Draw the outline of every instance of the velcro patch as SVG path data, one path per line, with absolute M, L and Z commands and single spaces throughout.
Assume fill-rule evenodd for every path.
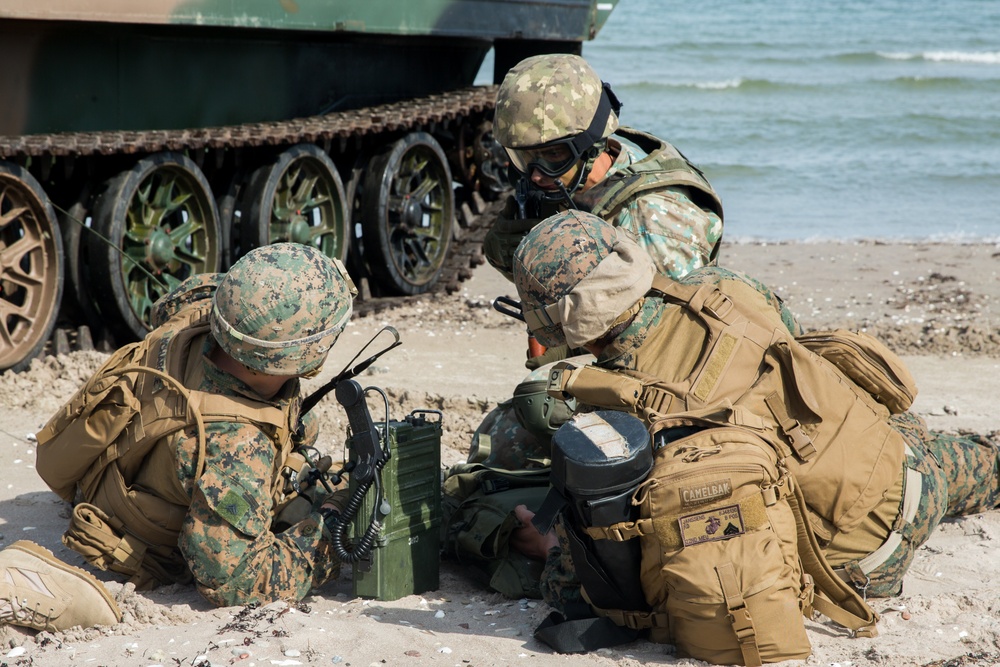
M 682 542 L 685 547 L 712 541 L 719 541 L 745 534 L 747 530 L 739 505 L 728 505 L 704 512 L 682 516 L 678 521 Z
M 690 508 L 700 505 L 714 503 L 732 496 L 733 492 L 733 486 L 731 478 L 720 478 L 692 486 L 682 486 L 677 489 L 681 508 Z
M 223 497 L 216 507 L 216 512 L 224 519 L 232 525 L 240 527 L 242 520 L 250 509 L 249 503 L 241 495 L 230 489 Z

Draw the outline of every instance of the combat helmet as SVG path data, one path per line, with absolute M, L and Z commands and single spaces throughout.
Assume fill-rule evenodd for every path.
M 356 291 L 342 263 L 309 246 L 295 243 L 276 243 L 252 250 L 238 260 L 223 277 L 214 295 L 210 320 L 213 337 L 225 352 L 250 369 L 269 375 L 308 375 L 321 367 L 329 351 L 347 323 L 352 311 L 352 299 Z
M 654 263 L 646 251 L 630 238 L 627 232 L 588 212 L 568 210 L 547 218 L 532 229 L 520 243 L 514 257 L 513 278 L 520 299 L 525 322 L 540 343 L 548 347 L 567 344 L 573 349 L 595 341 L 609 331 L 619 317 L 637 305 L 649 290 L 656 272 Z
M 568 54 L 547 54 L 527 58 L 509 70 L 499 88 L 494 117 L 494 137 L 506 150 L 517 176 L 527 178 L 535 168 L 547 176 L 558 179 L 576 164 L 583 163 L 574 181 L 562 194 L 555 192 L 555 198 L 572 193 L 583 183 L 595 159 L 604 149 L 607 137 L 618 128 L 618 114 L 621 105 L 609 86 L 602 81 L 582 57 Z M 569 157 L 558 162 L 547 158 L 546 149 L 562 146 L 569 148 Z

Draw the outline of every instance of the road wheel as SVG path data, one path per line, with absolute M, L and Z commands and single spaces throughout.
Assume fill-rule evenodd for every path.
M 89 267 L 92 263 L 89 258 L 89 249 L 85 239 L 87 235 L 91 234 L 93 225 L 92 204 L 89 187 L 85 187 L 70 208 L 59 212 L 58 219 L 62 235 L 65 262 L 64 266 L 65 282 L 62 307 L 67 318 L 72 322 L 88 326 L 95 336 L 100 336 L 104 328 L 101 316 L 94 301 L 94 295 L 89 274 Z
M 300 144 L 283 151 L 273 163 L 262 166 L 253 173 L 244 191 L 239 224 L 240 252 L 245 253 L 250 249 L 278 242 L 294 242 L 315 247 L 328 257 L 344 261 L 348 248 L 348 216 L 344 186 L 333 161 L 317 146 L 312 144 Z
M 209 184 L 197 165 L 185 156 L 173 153 L 160 153 L 139 161 L 135 166 L 111 179 L 95 204 L 93 226 L 97 234 L 88 235 L 90 274 L 96 294 L 100 295 L 99 308 L 119 344 L 142 338 L 150 329 L 149 320 L 153 303 L 185 279 L 196 274 L 219 271 L 221 263 L 222 245 L 218 212 Z
M 41 186 L 32 175 L 19 166 L 0 161 L 0 370 L 22 371 L 29 366 L 32 359 L 41 353 L 55 325 L 61 301 L 63 286 L 62 238 L 53 208 Z
M 363 225 L 366 259 L 372 275 L 390 292 L 403 295 L 413 295 L 428 291 L 438 278 L 446 258 L 451 239 L 454 214 L 454 195 L 450 170 L 444 152 L 433 137 L 423 132 L 415 132 L 404 137 L 373 157 L 366 167 L 362 199 Z

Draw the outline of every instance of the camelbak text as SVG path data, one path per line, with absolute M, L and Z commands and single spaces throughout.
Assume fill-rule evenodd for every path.
M 679 488 L 680 499 L 682 507 L 689 507 L 709 503 L 721 499 L 730 497 L 732 494 L 732 484 L 730 479 L 715 481 L 694 487 L 683 487 Z

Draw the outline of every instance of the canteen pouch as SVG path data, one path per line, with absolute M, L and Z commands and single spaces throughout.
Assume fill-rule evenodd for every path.
M 624 412 L 599 411 L 576 415 L 560 428 L 553 437 L 552 468 L 551 482 L 553 490 L 535 519 L 540 523 L 545 523 L 547 510 L 555 496 L 557 505 L 564 501 L 568 515 L 566 525 L 574 563 L 590 603 L 599 609 L 648 610 L 639 577 L 641 552 L 638 540 L 620 542 L 592 539 L 585 531 L 586 527 L 607 526 L 637 519 L 639 509 L 631 503 L 633 492 L 646 478 L 652 467 L 652 451 L 648 431 L 640 420 Z M 546 532 L 548 526 L 540 525 L 540 532 Z

